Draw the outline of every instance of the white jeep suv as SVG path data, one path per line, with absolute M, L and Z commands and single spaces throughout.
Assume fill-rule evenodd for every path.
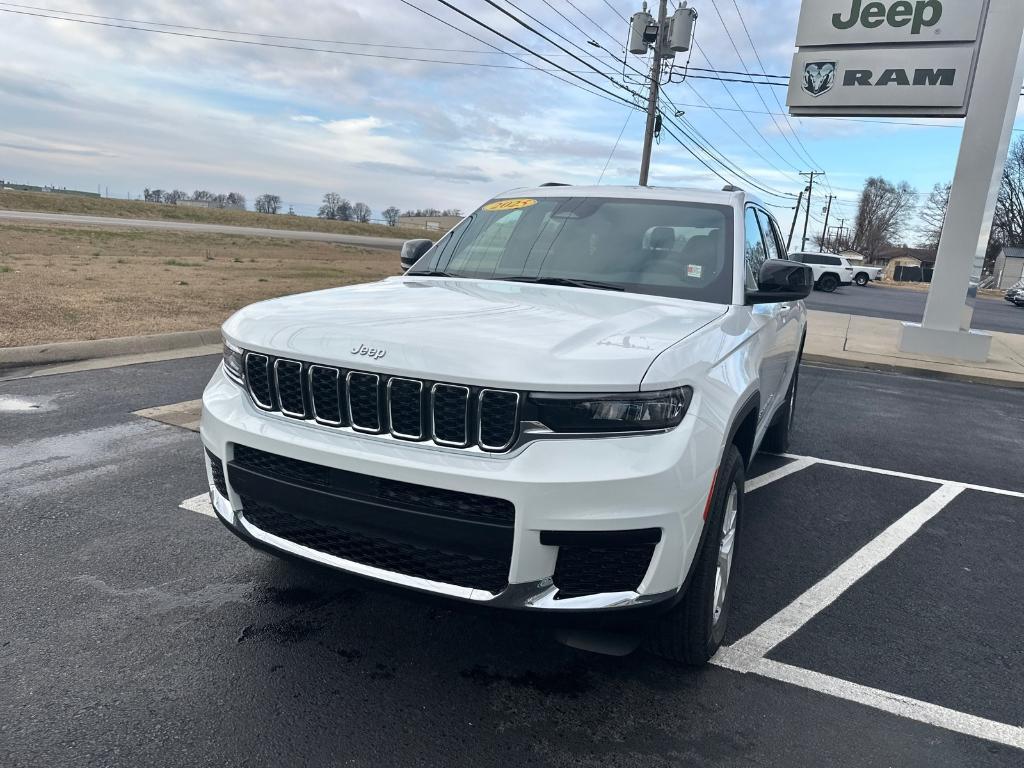
M 549 186 L 508 192 L 475 211 L 437 242 L 409 241 L 403 250 L 404 276 L 265 301 L 236 312 L 224 325 L 224 359 L 204 392 L 201 428 L 213 507 L 227 527 L 256 547 L 392 584 L 472 603 L 554 616 L 557 622 L 586 618 L 643 628 L 656 652 L 690 663 L 704 663 L 723 641 L 732 588 L 733 558 L 742 529 L 744 472 L 761 444 L 784 450 L 792 421 L 811 269 L 785 259 L 778 226 L 763 206 L 744 192 L 620 187 Z

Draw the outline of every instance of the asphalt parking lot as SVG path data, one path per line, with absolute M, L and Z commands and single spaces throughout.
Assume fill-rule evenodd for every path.
M 248 549 L 209 517 L 180 507 L 206 490 L 198 435 L 133 415 L 135 410 L 196 399 L 218 359 L 208 357 L 0 382 L 0 659 L 0 766 L 446 765 L 655 766 L 1019 766 L 1024 764 L 1024 596 L 1024 477 L 1020 455 L 1024 421 L 1019 391 L 882 374 L 803 367 L 792 456 L 761 458 L 752 472 L 728 645 L 705 671 L 678 668 L 642 652 L 622 659 L 596 656 L 562 647 L 542 628 L 369 588 L 359 580 L 283 562 Z
M 840 288 L 832 294 L 816 291 L 804 301 L 809 309 L 828 311 L 913 322 L 921 322 L 927 298 L 927 292 L 917 290 L 873 285 L 859 287 L 854 285 Z M 1014 306 L 1001 298 L 978 296 L 972 326 L 978 329 L 1014 333 L 1024 333 L 1024 308 Z

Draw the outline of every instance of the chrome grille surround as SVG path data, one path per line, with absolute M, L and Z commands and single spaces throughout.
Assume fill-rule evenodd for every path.
M 460 448 L 468 447 L 470 438 L 469 413 L 470 388 L 465 386 L 436 383 L 431 388 L 430 402 L 431 424 L 431 436 L 438 445 Z M 445 437 L 439 436 L 438 431 L 439 413 L 439 392 L 441 398 L 452 398 L 451 403 L 444 403 L 440 406 L 444 409 L 443 418 L 447 420 L 460 418 L 455 411 L 462 410 L 462 440 L 451 439 L 458 430 L 449 431 L 449 424 L 442 424 L 441 429 L 449 436 Z M 455 410 L 448 413 L 453 405 Z

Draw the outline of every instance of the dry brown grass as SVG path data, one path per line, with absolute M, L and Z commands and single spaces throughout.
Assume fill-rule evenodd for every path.
M 437 237 L 439 233 L 430 233 L 423 229 L 393 228 L 382 225 L 327 220 L 309 216 L 273 215 L 246 211 L 194 208 L 106 198 L 99 198 L 55 193 L 25 192 L 13 190 L 0 190 L 0 209 L 38 212 L 80 214 L 126 218 L 181 221 L 290 230 L 324 232 L 410 239 L 422 237 Z
M 140 230 L 107 230 L 66 226 L 0 224 L 0 347 L 198 329 L 216 326 L 238 308 L 271 297 L 378 279 L 399 272 L 398 253 L 316 242 Z

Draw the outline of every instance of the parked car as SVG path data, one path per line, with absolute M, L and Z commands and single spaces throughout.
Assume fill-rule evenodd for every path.
M 1005 300 L 1018 306 L 1024 305 L 1024 279 L 1016 283 L 1009 288 L 1004 295 Z
M 514 190 L 486 203 L 438 241 L 410 240 L 401 251 L 404 276 L 276 299 L 245 307 L 223 324 L 224 358 L 203 394 L 201 433 L 213 506 L 222 523 L 252 546 L 401 587 L 478 605 L 546 616 L 554 621 L 612 622 L 667 657 L 697 665 L 713 656 L 726 633 L 737 553 L 743 554 L 744 475 L 758 450 L 785 451 L 795 413 L 798 369 L 807 327 L 803 300 L 812 290 L 812 269 L 785 259 L 781 231 L 766 207 L 743 191 L 561 186 Z
M 856 262 L 847 261 L 854 270 L 853 279 L 854 284 L 863 287 L 872 281 L 876 281 L 881 279 L 884 269 L 880 267 L 869 267 Z
M 815 288 L 831 293 L 841 286 L 850 286 L 854 280 L 854 269 L 845 257 L 821 253 L 796 252 L 789 255 L 789 259 L 810 265 L 813 271 Z

